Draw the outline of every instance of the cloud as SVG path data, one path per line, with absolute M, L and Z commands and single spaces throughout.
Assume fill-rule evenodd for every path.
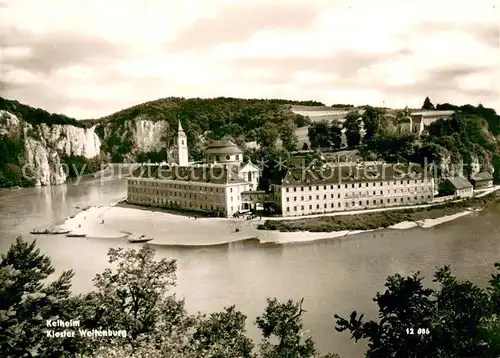
M 130 48 L 123 45 L 114 43 L 99 37 L 83 34 L 78 36 L 65 32 L 60 31 L 47 33 L 43 35 L 31 33 L 25 30 L 12 30 L 3 32 L 4 44 L 3 62 L 6 64 L 13 64 L 26 70 L 46 74 L 56 69 L 77 64 L 86 64 L 98 67 L 127 55 L 131 52 Z
M 227 6 L 220 8 L 218 12 L 212 16 L 200 18 L 194 21 L 190 27 L 168 46 L 169 51 L 182 51 L 194 49 L 208 49 L 222 43 L 234 43 L 243 42 L 251 38 L 255 33 L 269 30 L 286 32 L 300 31 L 312 24 L 317 15 L 319 10 L 305 3 L 298 3 L 272 2 L 264 3 L 260 6 L 256 6 L 250 2 L 238 4 L 234 2 Z
M 236 97 L 276 97 L 300 100 L 311 99 L 331 103 L 345 103 L 419 107 L 427 95 L 435 102 L 484 104 L 500 110 L 500 65 L 499 9 L 494 0 L 462 2 L 424 0 L 417 2 L 386 0 L 379 2 L 364 0 L 337 1 L 319 0 L 244 0 L 237 2 L 226 0 L 188 0 L 181 2 L 158 0 L 107 2 L 88 0 L 86 4 L 60 0 L 16 0 L 0 11 L 0 21 L 3 25 L 1 94 L 26 103 L 79 118 L 99 117 L 142 102 L 168 96 L 199 97 L 231 96 Z

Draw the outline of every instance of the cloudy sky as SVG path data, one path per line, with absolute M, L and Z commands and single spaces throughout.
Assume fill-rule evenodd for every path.
M 251 98 L 284 98 L 300 100 L 313 99 L 329 104 L 340 103 L 383 105 L 391 107 L 420 106 L 426 95 L 434 102 L 483 104 L 500 110 L 500 8 L 497 0 L 303 0 L 0 0 L 0 22 L 2 29 L 0 95 L 35 106 L 79 118 L 100 117 L 142 102 L 168 96 L 199 97 L 229 96 Z

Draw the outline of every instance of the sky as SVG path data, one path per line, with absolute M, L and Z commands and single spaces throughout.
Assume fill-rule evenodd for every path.
M 396 108 L 421 106 L 426 95 L 433 103 L 482 104 L 500 111 L 500 3 L 496 0 L 351 0 L 60 0 L 0 0 L 1 54 L 0 96 L 80 119 L 101 117 L 140 103 L 165 97 L 203 97 L 282 98 L 296 100 L 317 100 L 329 105 L 336 103 L 366 104 Z

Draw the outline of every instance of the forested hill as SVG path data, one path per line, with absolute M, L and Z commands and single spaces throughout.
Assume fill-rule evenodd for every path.
M 152 152 L 172 145 L 177 133 L 177 124 L 180 119 L 187 136 L 190 148 L 190 155 L 195 159 L 199 159 L 203 141 L 230 136 L 240 145 L 246 142 L 256 141 L 263 146 L 281 137 L 285 147 L 294 148 L 293 132 L 296 128 L 309 124 L 308 119 L 291 111 L 291 105 L 312 105 L 323 106 L 323 103 L 311 101 L 289 101 L 278 99 L 246 99 L 219 97 L 210 99 L 170 97 L 156 100 L 137 105 L 103 118 L 97 128 L 97 132 L 102 140 L 103 151 L 112 155 L 112 161 L 133 160 L 127 154 L 139 155 L 143 152 Z M 148 143 L 143 145 L 140 132 L 147 129 L 156 133 L 147 138 Z
M 50 113 L 42 109 L 29 106 L 14 100 L 11 100 L 0 97 L 0 110 L 3 110 L 15 115 L 19 118 L 34 126 L 44 123 L 50 126 L 53 125 L 72 125 L 78 127 L 85 127 L 86 123 L 67 116 L 62 114 L 58 114 Z

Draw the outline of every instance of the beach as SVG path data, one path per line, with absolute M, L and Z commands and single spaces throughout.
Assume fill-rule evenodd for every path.
M 72 217 L 67 219 L 61 227 L 76 233 L 85 233 L 88 239 L 113 239 L 125 241 L 128 237 L 143 235 L 153 239 L 149 244 L 171 246 L 203 246 L 218 245 L 247 240 L 255 239 L 262 243 L 273 243 L 280 244 L 306 242 L 331 239 L 336 239 L 373 230 L 346 230 L 330 232 L 306 232 L 302 231 L 290 232 L 281 232 L 274 230 L 258 230 L 257 226 L 266 220 L 265 218 L 252 220 L 220 218 L 197 218 L 144 208 L 125 205 L 118 206 L 114 204 L 107 206 L 96 206 L 81 210 Z M 389 227 L 389 229 L 404 230 L 416 227 L 429 228 L 451 221 L 469 214 L 475 210 L 465 210 L 459 213 L 438 218 L 422 220 L 415 222 L 402 222 Z

